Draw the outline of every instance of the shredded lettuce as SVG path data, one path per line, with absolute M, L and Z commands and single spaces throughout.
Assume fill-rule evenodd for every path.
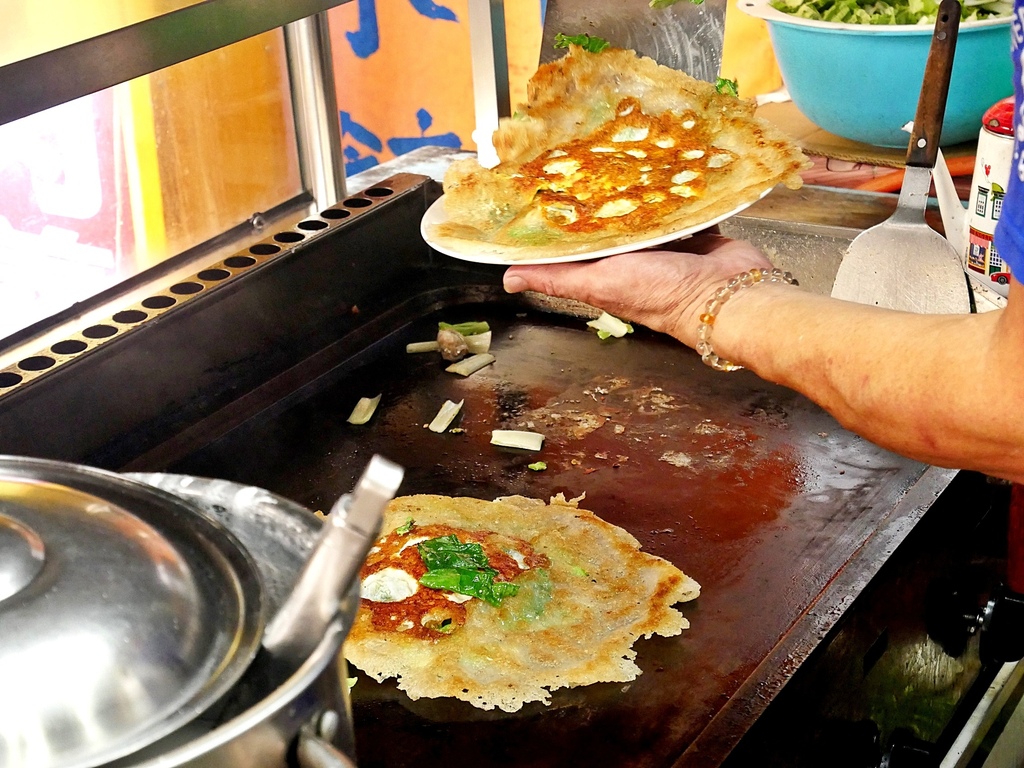
M 939 5 L 938 0 L 771 0 L 771 6 L 781 11 L 801 18 L 839 23 L 889 25 L 932 25 L 935 21 Z M 961 21 L 977 20 L 1009 14 L 1012 10 L 1012 3 L 1007 0 L 990 0 L 979 4 L 963 4 L 961 14 Z

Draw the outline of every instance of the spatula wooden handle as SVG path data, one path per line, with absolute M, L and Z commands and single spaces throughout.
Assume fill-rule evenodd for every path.
M 932 168 L 936 160 L 953 65 L 960 19 L 961 7 L 959 0 L 942 0 L 939 6 L 936 22 L 924 72 L 924 76 L 906 160 L 907 166 Z

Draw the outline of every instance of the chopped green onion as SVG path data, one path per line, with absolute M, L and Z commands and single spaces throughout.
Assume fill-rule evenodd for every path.
M 411 531 L 415 524 L 414 519 L 410 517 L 404 524 L 395 529 L 395 533 L 398 535 L 406 535 Z
M 463 406 L 465 400 L 460 400 L 457 404 L 450 400 L 446 400 L 435 417 L 428 426 L 428 429 L 436 433 L 443 433 L 450 425 Z
M 487 322 L 468 322 L 454 325 L 449 323 L 439 322 L 439 331 L 452 331 L 462 337 L 470 354 L 478 354 L 488 352 L 491 343 L 492 333 Z M 415 342 L 406 345 L 406 352 L 410 354 L 438 351 L 445 352 L 438 340 Z
M 738 90 L 738 82 L 736 81 L 721 77 L 718 77 L 715 82 L 715 86 L 718 93 L 735 97 L 739 97 Z
M 354 677 L 347 677 L 346 682 L 348 690 L 351 691 L 357 682 L 358 678 Z
M 354 425 L 362 425 L 368 422 L 373 415 L 381 399 L 381 394 L 373 398 L 360 398 L 347 420 L 350 423 Z
M 587 326 L 597 330 L 599 338 L 603 340 L 613 336 L 617 338 L 621 337 L 629 333 L 633 333 L 633 327 L 629 324 L 605 312 L 603 312 L 597 319 L 588 322 Z
M 431 341 L 417 342 L 410 343 L 406 345 L 406 352 L 410 354 L 438 351 L 439 347 L 438 343 L 435 339 Z
M 547 467 L 546 463 L 542 461 L 538 461 L 527 465 L 529 470 L 538 471 L 544 471 Z
M 470 336 L 485 333 L 490 331 L 489 323 L 483 321 L 471 321 L 457 324 L 451 324 L 443 322 L 438 323 L 439 330 L 452 330 L 457 332 L 464 336 Z
M 479 354 L 488 352 L 490 347 L 492 336 L 492 331 L 487 331 L 483 333 L 464 336 L 467 347 L 470 354 Z
M 443 359 L 447 361 L 452 362 L 462 359 L 468 352 L 468 346 L 466 342 L 466 337 L 456 331 L 449 329 L 442 329 L 438 331 L 437 338 L 439 350 Z
M 471 356 L 449 366 L 445 370 L 449 372 L 458 374 L 464 376 L 468 376 L 489 365 L 495 361 L 495 357 L 488 353 L 479 353 Z
M 544 435 L 537 433 L 525 431 L 509 430 L 492 430 L 491 444 L 503 447 L 519 448 L 533 451 L 540 450 L 543 444 L 544 439 Z
M 450 618 L 446 618 L 432 628 L 439 632 L 446 634 L 452 634 L 456 628 L 456 626 Z

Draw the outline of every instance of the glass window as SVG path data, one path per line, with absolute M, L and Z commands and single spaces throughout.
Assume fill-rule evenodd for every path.
M 985 216 L 987 208 L 988 196 L 988 189 L 981 187 L 978 188 L 978 194 L 975 209 L 975 214 L 981 216 Z
M 150 267 L 205 242 L 302 193 L 282 32 L 275 30 L 0 127 L 0 339 L 59 312 Z

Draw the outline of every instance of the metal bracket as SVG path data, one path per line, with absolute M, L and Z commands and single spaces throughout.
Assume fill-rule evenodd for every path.
M 470 0 L 468 9 L 476 127 L 472 135 L 477 146 L 479 162 L 487 168 L 499 162 L 490 137 L 498 125 L 499 118 L 511 116 L 506 33 L 503 0 Z

